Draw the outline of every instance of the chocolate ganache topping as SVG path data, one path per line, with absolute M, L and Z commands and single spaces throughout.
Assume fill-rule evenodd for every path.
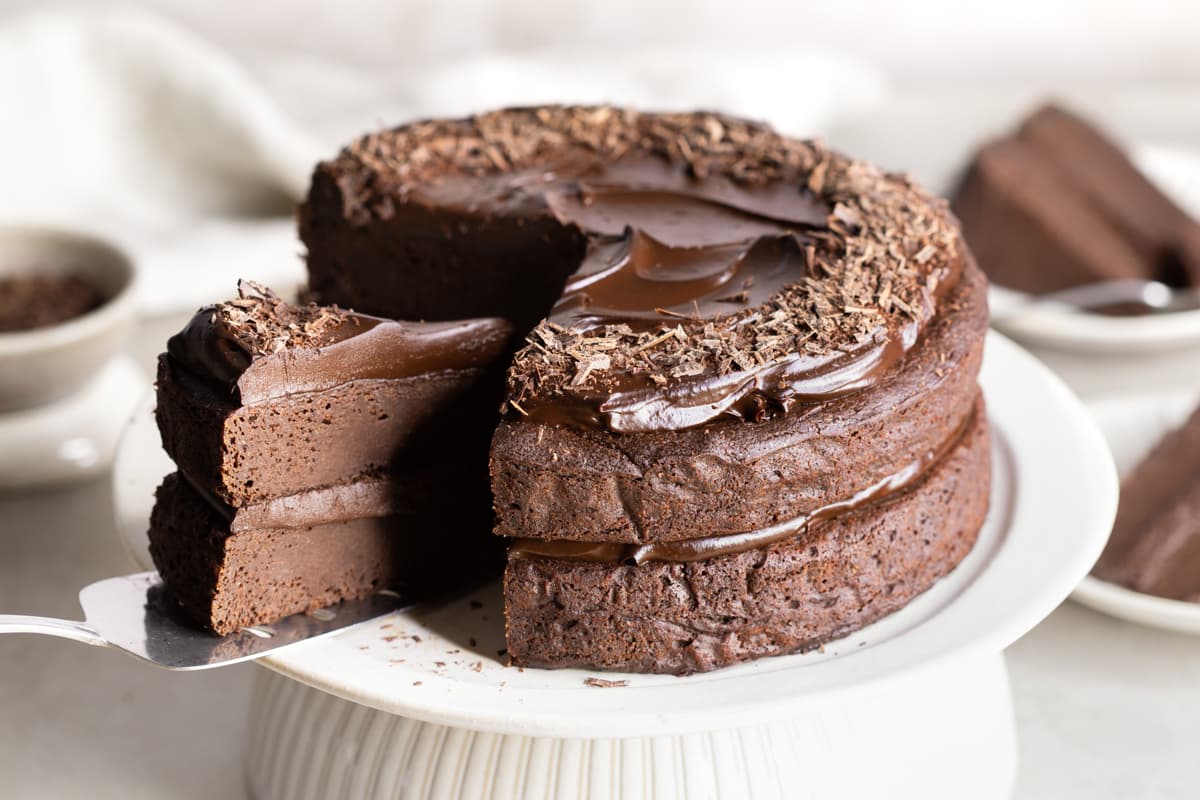
M 351 219 L 389 216 L 396 199 L 481 219 L 554 219 L 580 237 L 582 259 L 549 317 L 532 330 L 510 369 L 507 412 L 539 420 L 630 432 L 683 429 L 727 417 L 759 421 L 795 407 L 868 387 L 914 344 L 961 271 L 966 252 L 945 205 L 901 177 L 827 150 L 821 144 L 785 137 L 763 125 L 711 113 L 651 114 L 605 107 L 545 107 L 503 110 L 460 120 L 433 120 L 363 137 L 342 155 L 359 166 L 353 182 L 340 187 Z
M 242 404 L 261 402 L 298 392 L 319 391 L 360 379 L 401 379 L 440 371 L 485 368 L 509 345 L 513 332 L 508 322 L 492 318 L 432 323 L 417 323 L 389 320 L 324 306 L 292 306 L 268 289 L 249 281 L 239 281 L 239 299 L 201 308 L 180 333 L 170 338 L 167 349 L 170 357 L 198 376 L 202 376 L 239 395 Z

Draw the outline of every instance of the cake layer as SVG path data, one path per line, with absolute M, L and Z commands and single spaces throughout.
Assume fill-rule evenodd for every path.
M 1119 148 L 1083 120 L 1052 105 L 1033 114 L 1013 136 L 986 145 L 977 153 L 952 203 L 974 255 L 988 275 L 1002 285 L 1033 293 L 1049 292 L 1091 282 L 1126 279 L 1159 280 L 1175 285 L 1200 284 L 1200 227 L 1139 172 Z
M 297 527 L 230 528 L 231 510 L 224 512 L 201 496 L 177 473 L 171 474 L 158 489 L 149 531 L 151 556 L 173 599 L 198 623 L 220 635 L 251 625 L 267 623 L 291 614 L 314 610 L 346 599 L 362 597 L 383 588 L 392 588 L 415 600 L 435 596 L 498 565 L 498 546 L 487 533 L 487 517 L 455 506 L 428 508 L 422 513 L 396 513 L 333 521 Z
M 685 563 L 653 561 L 635 566 L 510 554 L 505 580 L 508 651 L 514 664 L 547 668 L 582 667 L 624 671 L 684 674 L 715 669 L 750 659 L 814 649 L 898 610 L 956 566 L 972 548 L 987 511 L 990 480 L 990 455 L 987 424 L 981 400 L 975 422 L 955 447 L 919 484 L 888 502 L 858 509 L 825 521 L 787 541 L 739 553 Z
M 156 416 L 165 451 L 196 485 L 207 487 L 229 504 L 240 506 L 338 483 L 362 474 L 414 459 L 424 446 L 440 441 L 456 450 L 455 443 L 474 438 L 474 448 L 460 450 L 464 458 L 474 457 L 481 466 L 485 461 L 486 430 L 493 422 L 495 404 L 475 400 L 474 425 L 462 424 L 461 411 L 448 402 L 473 388 L 483 373 L 473 370 L 393 380 L 369 379 L 352 381 L 328 390 L 299 393 L 246 407 L 163 356 L 159 361 Z
M 1167 434 L 1122 482 L 1120 504 L 1112 535 L 1093 572 L 1098 577 L 1143 592 L 1170 598 L 1200 602 L 1200 411 L 1199 407 L 1180 428 Z
M 492 445 L 492 478 L 497 534 L 513 537 L 640 543 L 679 540 L 766 527 L 847 497 L 906 468 L 918 455 L 938 450 L 968 417 L 978 391 L 976 381 L 987 323 L 986 284 L 972 266 L 946 300 L 945 309 L 903 361 L 872 388 L 810 406 L 753 425 L 734 417 L 686 431 L 621 434 L 575 426 L 547 424 L 520 417 L 501 422 Z

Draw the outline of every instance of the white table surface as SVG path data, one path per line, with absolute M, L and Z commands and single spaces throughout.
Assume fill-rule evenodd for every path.
M 246 744 L 246 709 L 256 668 L 247 664 L 209 673 L 173 674 L 140 665 L 113 652 L 40 637 L 0 636 L 0 796 L 7 798 L 237 798 L 245 795 L 240 756 Z M 1021 771 L 1015 796 L 1021 800 L 1196 797 L 1200 792 L 1197 717 L 1200 707 L 1200 638 L 1169 634 L 1117 621 L 1068 602 L 1007 652 L 1020 730 Z M 4 612 L 76 616 L 76 591 L 88 582 L 131 569 L 115 538 L 107 478 L 90 483 L 39 492 L 0 495 L 0 607 Z M 949 177 L 977 134 L 1004 126 L 1038 94 L 1026 88 L 982 96 L 962 90 L 901 95 L 872 118 L 831 138 L 838 146 L 894 167 L 905 166 L 933 186 Z M 1182 146 L 1200 144 L 1200 93 L 1186 89 L 1085 89 L 1072 92 L 1080 103 L 1127 136 Z M 155 355 L 182 319 L 147 321 L 130 349 L 149 373 Z

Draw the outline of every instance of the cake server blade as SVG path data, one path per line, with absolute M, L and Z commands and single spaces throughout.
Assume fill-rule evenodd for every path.
M 293 615 L 268 625 L 249 627 L 223 637 L 202 630 L 182 616 L 176 604 L 165 596 L 160 576 L 153 571 L 101 580 L 82 589 L 79 598 L 85 617 L 84 622 L 32 616 L 0 615 L 0 633 L 35 633 L 65 638 L 92 645 L 109 646 L 159 666 L 175 670 L 205 669 L 256 659 L 281 648 L 322 637 L 412 605 L 394 592 L 382 591 L 360 600 L 347 601 L 310 613 Z

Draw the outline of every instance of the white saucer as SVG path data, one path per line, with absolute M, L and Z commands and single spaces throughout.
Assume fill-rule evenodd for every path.
M 1104 440 L 1077 399 L 1037 361 L 1002 336 L 990 334 L 982 376 L 996 443 L 997 470 L 992 512 L 973 553 L 951 575 L 899 613 L 814 653 L 774 658 L 686 678 L 510 668 L 502 663 L 502 610 L 496 586 L 441 608 L 416 609 L 332 639 L 298 646 L 262 661 L 271 669 L 341 698 L 412 719 L 481 731 L 542 736 L 642 736 L 758 724 L 838 697 L 842 692 L 890 682 L 953 658 L 996 654 L 1053 610 L 1088 571 L 1105 543 L 1116 509 L 1117 475 Z M 140 566 L 148 567 L 144 535 L 154 487 L 171 465 L 161 453 L 149 413 L 139 415 L 122 444 L 115 469 L 115 504 L 120 532 Z M 628 682 L 621 687 L 599 688 L 583 683 L 589 677 Z
M 145 394 L 149 380 L 130 357 L 121 355 L 113 358 L 86 384 L 75 394 L 44 406 L 0 415 L 0 489 L 24 489 L 94 477 L 106 471 L 110 466 L 123 430 L 128 426 L 130 417 Z
M 1135 466 L 1163 435 L 1181 424 L 1200 401 L 1200 393 L 1188 391 L 1116 396 L 1090 401 L 1088 407 L 1107 440 L 1121 475 Z M 1088 576 L 1074 591 L 1073 599 L 1097 610 L 1128 621 L 1172 631 L 1200 634 L 1200 604 L 1168 599 L 1138 592 Z

